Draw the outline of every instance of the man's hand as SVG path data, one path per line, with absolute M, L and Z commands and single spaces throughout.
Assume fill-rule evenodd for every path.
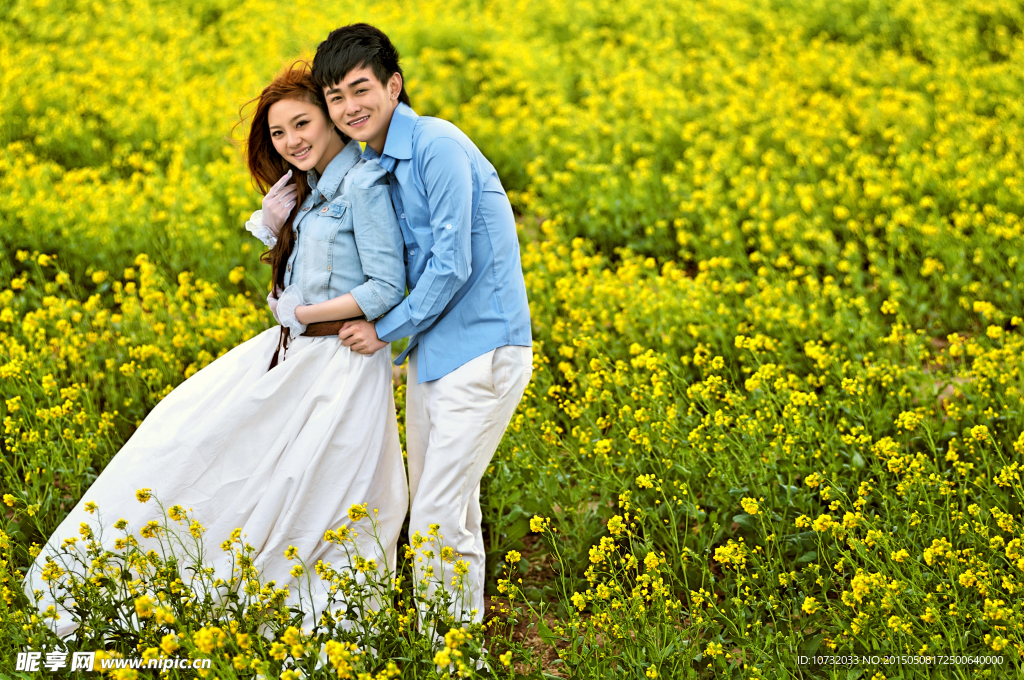
M 346 321 L 340 330 L 338 335 L 344 345 L 355 351 L 363 354 L 370 355 L 387 346 L 388 343 L 381 341 L 377 336 L 374 324 L 363 320 Z

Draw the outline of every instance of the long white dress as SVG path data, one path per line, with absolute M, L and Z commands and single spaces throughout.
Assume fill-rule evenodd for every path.
M 315 605 L 308 607 L 308 593 L 302 593 L 307 614 L 302 627 L 308 632 L 318 620 L 327 598 L 327 585 L 311 570 L 320 558 L 338 568 L 347 563 L 341 548 L 323 539 L 326 530 L 342 526 L 361 527 L 359 543 L 362 554 L 394 569 L 398 536 L 408 507 L 408 489 L 396 421 L 389 346 L 369 356 L 350 351 L 336 336 L 293 338 L 282 362 L 267 370 L 279 340 L 280 326 L 275 326 L 230 350 L 181 384 L 159 402 L 51 536 L 22 583 L 31 600 L 34 588 L 45 592 L 39 609 L 55 604 L 40 573 L 47 553 L 60 548 L 64 538 L 78 536 L 81 522 L 97 527 L 97 515 L 85 512 L 87 501 L 96 502 L 105 527 L 101 545 L 114 551 L 114 541 L 124 533 L 111 528 L 119 518 L 124 518 L 144 549 L 157 546 L 155 539 L 140 539 L 138 532 L 149 520 L 163 518 L 155 502 L 139 503 L 135 490 L 150 487 L 166 509 L 178 503 L 207 529 L 203 537 L 205 564 L 226 580 L 231 577 L 231 555 L 219 547 L 239 526 L 243 540 L 255 548 L 263 582 L 274 578 L 277 587 L 289 586 L 288 604 L 299 603 L 298 582 L 289 572 L 298 563 L 285 558 L 286 548 L 294 546 L 311 571 Z M 365 504 L 371 515 L 376 508 L 383 550 L 370 536 L 368 519 L 353 525 L 346 514 L 353 504 Z M 50 625 L 62 638 L 78 628 L 68 611 L 58 606 L 59 619 Z

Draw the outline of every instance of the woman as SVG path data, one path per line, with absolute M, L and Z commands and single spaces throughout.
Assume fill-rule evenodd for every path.
M 310 608 L 306 584 L 290 574 L 295 564 L 284 553 L 292 545 L 311 569 L 321 559 L 341 568 L 345 554 L 323 538 L 326 530 L 352 523 L 346 514 L 351 506 L 365 503 L 370 514 L 376 509 L 381 549 L 363 518 L 357 541 L 362 555 L 394 570 L 397 541 L 409 500 L 396 420 L 389 349 L 366 355 L 344 346 L 337 336 L 340 320 L 357 317 L 378 318 L 401 300 L 405 287 L 403 242 L 381 166 L 361 160 L 359 145 L 342 137 L 334 127 L 304 61 L 286 68 L 259 96 L 248 141 L 248 164 L 258 188 L 267 193 L 261 215 L 248 227 L 274 245 L 267 254 L 278 299 L 268 298 L 281 324 L 236 347 L 179 385 L 155 407 L 46 543 L 23 585 L 31 599 L 34 588 L 44 591 L 40 609 L 54 603 L 40 574 L 47 554 L 78 533 L 80 523 L 97 524 L 85 504 L 95 502 L 105 526 L 102 547 L 113 550 L 118 533 L 109 527 L 123 517 L 134 532 L 163 515 L 153 502 L 136 501 L 136 489 L 149 488 L 166 508 L 181 504 L 204 528 L 205 564 L 226 581 L 232 577 L 232 555 L 217 548 L 239 526 L 244 541 L 255 547 L 262 580 L 290 587 L 289 604 L 298 604 L 301 582 L 306 631 L 317 623 L 328 596 L 327 586 L 312 572 L 314 603 Z M 77 628 L 68 611 L 58 606 L 57 635 L 66 636 Z M 156 540 L 136 537 L 145 552 Z

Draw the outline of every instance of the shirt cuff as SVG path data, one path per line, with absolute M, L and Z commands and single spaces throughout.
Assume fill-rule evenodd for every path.
M 269 248 L 273 248 L 277 241 L 276 237 L 270 229 L 262 224 L 262 209 L 255 211 L 245 225 L 245 228 L 264 243 Z
M 411 335 L 415 331 L 410 326 L 410 316 L 408 305 L 404 300 L 375 323 L 375 330 L 379 339 L 386 342 L 393 342 L 401 338 Z
M 372 281 L 367 281 L 349 291 L 367 319 L 371 321 L 385 314 L 388 310 L 388 308 L 375 289 Z

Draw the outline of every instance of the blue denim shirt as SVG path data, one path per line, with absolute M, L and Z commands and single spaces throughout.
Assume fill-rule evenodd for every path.
M 405 293 L 406 282 L 403 258 L 403 240 L 390 197 L 386 173 L 378 163 L 361 159 L 359 142 L 351 141 L 326 167 L 319 179 L 315 170 L 308 171 L 306 179 L 312 191 L 300 207 L 292 225 L 297 237 L 288 260 L 284 277 L 285 286 L 298 282 L 305 302 L 312 305 L 350 292 L 368 320 L 376 319 L 400 302 Z
M 383 155 L 366 146 L 362 158 L 376 161 L 390 173 L 391 191 L 406 247 L 406 274 L 411 293 L 375 324 L 378 338 L 389 342 L 411 335 L 408 349 L 396 358 L 395 365 L 402 364 L 411 348 L 418 346 L 417 383 L 438 379 L 490 350 L 507 345 L 532 346 L 532 338 L 528 303 L 513 212 L 494 167 L 463 132 L 447 120 L 417 115 L 408 105 L 400 103 L 392 116 Z

